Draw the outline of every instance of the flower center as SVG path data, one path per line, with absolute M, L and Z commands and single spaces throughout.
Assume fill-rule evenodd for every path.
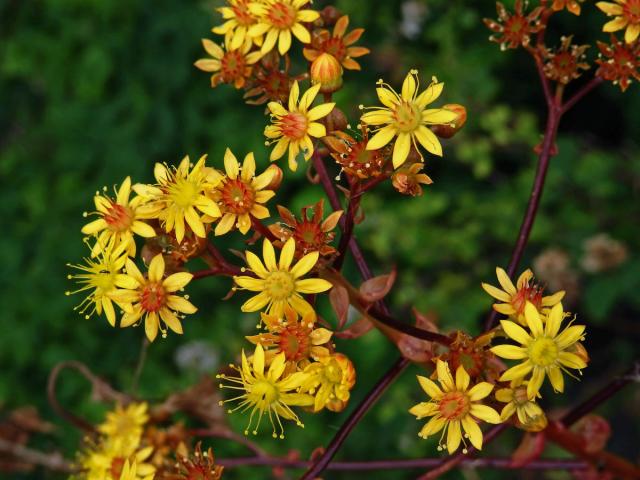
M 636 24 L 640 23 L 640 0 L 627 0 L 627 2 L 622 5 L 623 9 L 623 14 L 626 19 L 632 24 Z
M 225 209 L 230 212 L 239 215 L 247 213 L 251 210 L 254 205 L 255 199 L 255 192 L 252 188 L 239 178 L 235 179 L 236 180 L 227 178 L 221 190 L 221 196 Z
M 166 293 L 161 283 L 148 283 L 143 289 L 141 294 L 140 303 L 143 309 L 148 312 L 157 312 L 165 305 L 166 297 Z
M 120 232 L 128 230 L 132 222 L 132 215 L 130 209 L 114 202 L 112 202 L 107 213 L 104 215 L 104 219 L 107 223 L 109 229 L 113 231 Z
M 295 22 L 296 18 L 296 10 L 291 6 L 281 2 L 279 2 L 272 5 L 267 15 L 269 21 L 275 28 L 285 30 L 291 28 Z
M 394 111 L 395 125 L 399 131 L 408 133 L 414 131 L 420 124 L 421 116 L 417 106 L 411 103 L 404 101 L 401 102 Z
M 539 310 L 542 304 L 542 288 L 541 288 L 534 284 L 531 285 L 527 282 L 523 287 L 518 289 L 516 293 L 512 298 L 511 303 L 518 315 L 524 314 L 523 313 L 527 302 L 530 302 Z
M 284 300 L 289 298 L 293 294 L 295 289 L 294 280 L 291 274 L 285 271 L 276 271 L 270 273 L 264 281 L 265 283 L 265 290 L 273 300 Z
M 541 337 L 535 339 L 530 345 L 528 349 L 529 356 L 533 364 L 537 366 L 546 367 L 555 363 L 558 356 L 558 348 L 553 339 L 545 337 Z
M 308 122 L 307 118 L 304 114 L 297 112 L 291 112 L 280 119 L 280 125 L 283 135 L 292 140 L 301 140 L 307 133 Z
M 248 9 L 248 2 L 244 1 L 231 7 L 235 16 L 236 21 L 243 26 L 249 26 L 254 25 L 255 21 Z
M 225 82 L 229 83 L 239 77 L 243 77 L 244 75 L 246 64 L 245 58 L 239 50 L 233 50 L 225 53 L 221 61 L 221 74 Z
M 325 241 L 325 235 L 318 224 L 309 221 L 305 221 L 298 224 L 296 228 L 295 234 L 296 243 L 301 243 L 303 251 L 310 249 L 318 249 L 324 245 Z
M 115 273 L 111 271 L 105 269 L 97 272 L 98 273 L 93 274 L 90 280 L 90 284 L 100 291 L 104 293 L 109 292 L 115 288 Z
M 332 37 L 324 41 L 322 45 L 322 51 L 330 54 L 340 61 L 342 61 L 346 56 L 346 47 L 341 37 Z
M 248 395 L 248 400 L 259 408 L 262 409 L 268 409 L 270 405 L 277 401 L 279 397 L 279 391 L 275 384 L 265 379 L 261 379 L 256 381 L 251 387 L 251 389 Z
M 199 194 L 199 189 L 198 185 L 191 181 L 181 178 L 176 178 L 175 183 L 169 186 L 169 195 L 172 201 L 179 207 L 183 209 L 193 206 Z
M 297 361 L 307 357 L 309 352 L 309 346 L 308 333 L 298 326 L 294 325 L 288 327 L 279 334 L 279 347 L 280 351 L 284 352 L 287 360 L 292 361 Z
M 445 393 L 443 397 L 440 399 L 438 407 L 440 415 L 447 420 L 458 420 L 464 417 L 470 411 L 470 400 L 465 392 L 451 392 Z
M 504 36 L 507 41 L 516 43 L 520 43 L 527 33 L 528 27 L 527 29 L 528 24 L 526 19 L 524 17 L 515 15 L 506 21 L 504 25 Z

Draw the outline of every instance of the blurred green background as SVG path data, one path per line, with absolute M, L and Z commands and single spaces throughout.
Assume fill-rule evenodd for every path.
M 211 91 L 208 76 L 191 65 L 203 55 L 200 42 L 220 20 L 214 9 L 221 1 L 0 0 L 0 266 L 0 416 L 21 405 L 34 405 L 59 426 L 54 436 L 33 439 L 40 449 L 62 448 L 71 459 L 81 435 L 56 419 L 45 398 L 47 373 L 59 360 L 80 359 L 123 391 L 130 387 L 143 333 L 142 329 L 112 330 L 103 317 L 86 320 L 71 310 L 80 298 L 67 297 L 66 262 L 77 263 L 87 252 L 81 240 L 82 212 L 91 209 L 93 193 L 104 185 L 119 184 L 127 174 L 136 181 L 151 182 L 154 162 L 176 163 L 185 153 L 195 158 L 208 152 L 211 164 L 220 165 L 227 145 L 240 157 L 252 149 L 262 168 L 268 164 L 262 131 L 266 121 L 261 107 L 244 106 L 240 92 L 226 85 Z M 446 145 L 444 159 L 428 158 L 426 171 L 436 182 L 417 198 L 399 196 L 387 183 L 363 201 L 367 219 L 355 231 L 378 275 L 397 265 L 400 276 L 390 298 L 395 314 L 409 322 L 410 306 L 438 313 L 442 329 L 462 328 L 477 334 L 491 302 L 480 286 L 481 281 L 495 283 L 494 266 L 506 267 L 530 190 L 536 160 L 531 149 L 539 141 L 544 114 L 540 88 L 531 60 L 521 51 L 503 53 L 489 41 L 482 17 L 495 17 L 494 3 L 449 0 L 368 2 L 341 0 L 336 5 L 351 16 L 351 25 L 367 28 L 361 43 L 374 51 L 362 59 L 363 73 L 346 72 L 345 87 L 335 98 L 355 125 L 358 104 L 374 104 L 374 82 L 381 77 L 398 87 L 409 68 L 418 68 L 425 82 L 433 74 L 447 83 L 440 103 L 464 103 L 470 114 L 466 129 Z M 589 326 L 586 345 L 593 360 L 580 382 L 570 381 L 565 395 L 555 396 L 547 388 L 543 404 L 552 412 L 587 396 L 628 365 L 637 353 L 640 332 L 639 183 L 640 96 L 635 84 L 624 94 L 608 83 L 600 87 L 564 118 L 558 142 L 560 154 L 553 158 L 542 206 L 521 268 L 530 266 L 551 290 L 567 289 L 567 307 Z M 201 311 L 185 320 L 185 336 L 171 335 L 152 344 L 140 386 L 143 396 L 159 399 L 196 381 L 203 369 L 210 372 L 235 358 L 255 324 L 255 317 L 239 313 L 239 299 L 220 301 L 231 285 L 227 279 L 207 278 L 189 289 Z M 405 411 L 422 398 L 412 367 L 389 390 L 353 433 L 337 457 L 349 460 L 435 456 L 435 440 L 423 441 L 416 436 L 421 424 Z M 276 455 L 295 447 L 305 459 L 315 447 L 326 444 L 348 414 L 397 355 L 385 338 L 373 331 L 359 340 L 336 343 L 353 359 L 359 375 L 349 410 L 340 414 L 304 415 L 305 429 L 288 428 L 286 441 L 274 441 L 266 432 L 259 444 Z M 610 450 L 638 460 L 639 390 L 633 386 L 598 411 L 613 423 Z M 605 18 L 590 4 L 578 19 L 565 12 L 554 17 L 549 39 L 556 44 L 561 33 L 574 32 L 580 44 L 607 39 L 599 30 Z M 294 212 L 323 196 L 320 187 L 308 184 L 303 169 L 296 174 L 285 171 L 286 184 L 269 205 L 285 204 Z M 60 399 L 68 408 L 96 421 L 101 419 L 105 408 L 91 401 L 86 383 L 69 373 L 61 382 Z M 522 433 L 512 431 L 486 450 L 485 455 L 509 456 Z M 269 478 L 268 468 L 248 471 L 228 471 L 224 478 Z M 414 478 L 417 472 L 375 472 L 366 478 L 385 479 Z M 212 444 L 218 456 L 241 455 L 245 452 L 216 440 Z M 526 478 L 526 473 L 481 472 L 482 478 Z M 220 246 L 241 248 L 241 236 L 234 234 Z M 449 478 L 481 478 L 469 472 L 452 472 Z M 56 478 L 42 470 L 20 478 Z M 235 430 L 242 432 L 245 418 L 230 418 Z M 567 472 L 554 472 L 547 478 L 567 478 Z M 332 471 L 325 478 L 352 478 Z M 355 270 L 348 262 L 346 271 L 357 281 Z M 566 455 L 551 447 L 549 455 Z

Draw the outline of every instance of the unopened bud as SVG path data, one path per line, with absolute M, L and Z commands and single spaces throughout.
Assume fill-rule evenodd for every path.
M 334 6 L 327 6 L 320 11 L 320 17 L 322 20 L 323 26 L 327 27 L 331 26 L 335 24 L 337 20 L 341 15 L 340 11 Z
M 341 64 L 333 55 L 326 53 L 321 53 L 312 63 L 310 69 L 311 84 L 321 84 L 320 92 L 325 93 L 332 93 L 338 90 L 342 87 L 343 80 L 342 79 L 343 70 Z
M 432 130 L 438 137 L 447 139 L 453 137 L 465 125 L 467 118 L 467 112 L 465 107 L 459 104 L 447 104 L 442 107 L 443 109 L 448 110 L 457 114 L 456 119 L 451 124 L 441 125 L 435 125 L 431 127 Z
M 282 169 L 275 164 L 271 164 L 266 170 L 271 170 L 274 172 L 273 177 L 271 181 L 264 189 L 276 191 L 280 187 L 283 177 L 283 173 Z
M 345 130 L 348 126 L 348 122 L 346 117 L 344 113 L 336 105 L 329 114 L 321 120 L 325 125 L 328 133 L 329 132 L 341 130 Z

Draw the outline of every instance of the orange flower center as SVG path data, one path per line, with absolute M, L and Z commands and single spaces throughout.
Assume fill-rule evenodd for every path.
M 165 305 L 166 299 L 166 293 L 161 283 L 150 282 L 145 285 L 141 294 L 140 303 L 142 308 L 147 312 L 157 312 Z
M 575 57 L 571 53 L 567 52 L 560 52 L 554 57 L 553 62 L 556 71 L 560 77 L 571 77 L 577 69 L 576 64 Z
M 627 2 L 622 5 L 623 9 L 623 16 L 627 19 L 629 23 L 634 24 L 640 24 L 640 0 L 627 0 Z
M 346 51 L 347 49 L 341 37 L 331 37 L 322 43 L 321 50 L 333 56 L 341 62 L 346 56 Z
M 295 229 L 295 236 L 296 244 L 301 244 L 302 249 L 303 251 L 312 250 L 317 250 L 325 244 L 325 234 L 317 223 L 305 221 L 298 224 Z
M 448 392 L 440 399 L 438 408 L 441 416 L 447 420 L 459 420 L 468 414 L 470 407 L 470 400 L 465 392 Z
M 291 28 L 295 22 L 296 18 L 296 10 L 290 5 L 280 2 L 279 2 L 272 5 L 267 15 L 269 21 L 276 29 L 287 30 Z
M 104 215 L 104 219 L 107 223 L 109 229 L 113 231 L 120 232 L 128 230 L 132 223 L 133 222 L 132 213 L 129 208 L 125 207 L 114 202 L 112 202 L 107 213 Z
M 111 463 L 109 472 L 114 480 L 119 480 L 125 463 L 125 457 L 114 457 Z
M 292 140 L 301 140 L 306 135 L 308 126 L 308 119 L 304 114 L 297 112 L 291 112 L 280 119 L 280 125 L 282 134 Z
M 249 213 L 254 205 L 255 201 L 255 192 L 251 186 L 247 184 L 239 178 L 233 179 L 227 178 L 221 189 L 221 198 L 227 211 L 239 215 Z
M 279 333 L 279 339 L 278 344 L 280 351 L 284 352 L 285 356 L 288 361 L 297 361 L 307 357 L 309 353 L 309 331 L 299 325 L 289 325 Z
M 221 61 L 221 70 L 220 70 L 223 80 L 228 83 L 239 77 L 244 77 L 246 62 L 245 58 L 239 50 L 233 50 L 225 53 Z
M 421 115 L 417 107 L 413 104 L 403 100 L 397 107 L 394 112 L 395 125 L 398 130 L 406 133 L 414 131 L 420 125 Z
M 248 9 L 248 2 L 244 1 L 234 6 L 231 7 L 235 16 L 236 21 L 243 26 L 252 26 L 255 22 L 254 18 L 251 14 Z

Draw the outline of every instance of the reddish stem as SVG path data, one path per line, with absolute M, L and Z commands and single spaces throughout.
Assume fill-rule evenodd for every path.
M 315 460 L 307 472 L 302 476 L 300 480 L 311 480 L 315 479 L 326 469 L 328 465 L 348 436 L 369 409 L 378 399 L 386 389 L 404 370 L 409 365 L 410 361 L 401 356 L 374 386 L 343 424 L 320 457 Z
M 532 461 L 525 466 L 514 466 L 511 458 L 485 458 L 477 459 L 465 458 L 461 464 L 471 468 L 487 468 L 529 470 L 583 470 L 589 467 L 587 462 L 563 459 L 544 459 Z M 428 468 L 438 465 L 442 460 L 434 457 L 424 459 L 399 459 L 364 461 L 355 461 L 333 462 L 327 466 L 327 470 L 356 471 L 412 469 Z M 236 467 L 247 466 L 264 466 L 297 469 L 307 468 L 313 462 L 307 461 L 273 457 L 242 457 L 238 458 L 217 459 L 216 463 L 231 469 Z

